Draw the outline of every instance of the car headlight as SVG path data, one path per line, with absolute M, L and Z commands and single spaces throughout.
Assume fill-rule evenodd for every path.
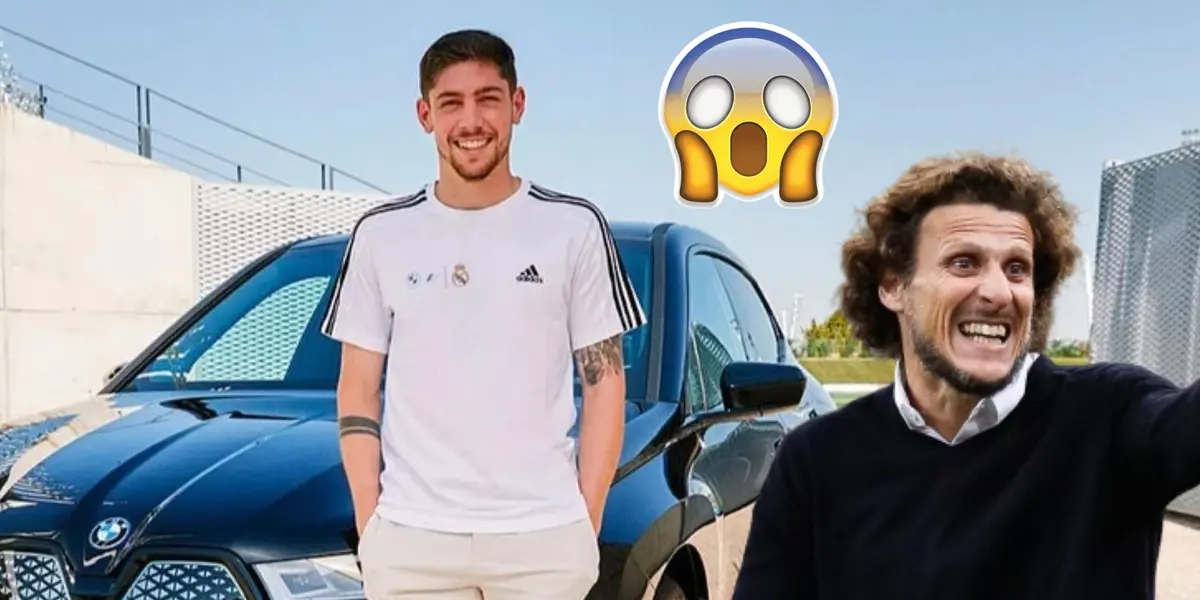
M 364 598 L 361 572 L 355 556 L 351 554 L 344 554 L 314 558 L 261 564 L 254 566 L 272 600 L 360 600 Z

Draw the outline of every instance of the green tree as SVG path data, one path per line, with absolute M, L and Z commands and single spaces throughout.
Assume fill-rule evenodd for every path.
M 1057 357 L 1068 358 L 1085 358 L 1090 356 L 1090 348 L 1087 342 L 1076 340 L 1072 340 L 1052 339 L 1048 345 L 1045 354 L 1049 357 L 1053 358 Z
M 817 357 L 833 356 L 856 357 L 862 354 L 861 344 L 853 337 L 850 325 L 841 311 L 837 309 L 826 320 L 820 323 L 812 320 L 804 332 L 807 340 L 805 350 L 806 356 Z
M 823 325 L 818 323 L 813 319 L 811 321 L 809 326 L 804 329 L 804 334 L 807 339 L 825 339 L 826 337 L 824 331 Z
M 834 347 L 831 340 L 819 338 L 807 338 L 806 345 L 806 356 L 816 358 L 825 358 L 832 355 Z
M 840 344 L 844 344 L 853 339 L 851 328 L 849 323 L 841 311 L 837 310 L 832 313 L 825 323 L 826 331 L 828 338 L 834 340 Z

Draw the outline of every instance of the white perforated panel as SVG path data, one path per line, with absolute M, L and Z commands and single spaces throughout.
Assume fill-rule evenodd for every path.
M 1200 379 L 1200 146 L 1188 145 L 1138 160 L 1105 167 L 1102 178 L 1091 341 L 1095 361 L 1127 362 L 1144 366 L 1183 386 Z M 1200 517 L 1200 490 L 1193 490 L 1176 501 L 1171 508 Z
M 198 291 L 201 295 L 206 294 L 251 261 L 267 251 L 285 243 L 317 235 L 348 232 L 358 218 L 367 210 L 387 200 L 389 196 L 345 193 L 341 192 L 251 185 L 246 184 L 197 182 L 196 202 Z

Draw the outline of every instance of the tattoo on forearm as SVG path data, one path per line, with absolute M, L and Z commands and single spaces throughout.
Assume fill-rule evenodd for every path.
M 574 356 L 583 380 L 588 385 L 595 385 L 603 379 L 607 374 L 619 374 L 623 372 L 623 356 L 621 334 L 612 337 L 575 351 Z
M 340 437 L 344 437 L 357 434 L 365 434 L 380 438 L 380 424 L 377 420 L 366 417 L 350 415 L 339 418 Z

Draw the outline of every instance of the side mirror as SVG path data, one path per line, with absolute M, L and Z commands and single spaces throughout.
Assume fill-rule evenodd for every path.
M 128 365 L 128 362 L 122 362 L 113 367 L 103 376 L 102 383 L 105 384 L 109 383 L 124 367 Z
M 734 362 L 724 368 L 721 375 L 720 384 L 726 412 L 747 413 L 766 413 L 789 409 L 799 405 L 806 389 L 807 378 L 803 370 L 796 365 L 756 362 Z

